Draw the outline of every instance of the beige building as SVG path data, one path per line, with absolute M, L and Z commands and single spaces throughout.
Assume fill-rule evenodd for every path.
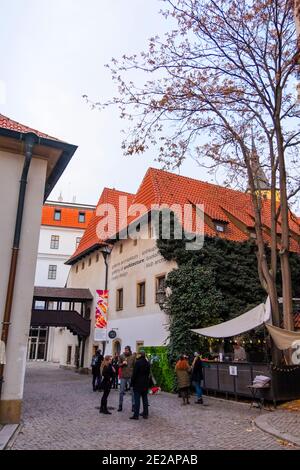
M 149 168 L 136 194 L 130 194 L 111 189 L 104 189 L 98 203 L 96 211 L 87 228 L 76 251 L 67 262 L 71 267 L 67 287 L 89 289 L 93 299 L 90 305 L 91 317 L 91 327 L 90 334 L 85 343 L 84 358 L 84 366 L 89 368 L 93 350 L 99 347 L 109 353 L 119 352 L 128 344 L 135 351 L 140 346 L 159 346 L 167 343 L 169 318 L 160 308 L 158 301 L 158 293 L 164 290 L 164 280 L 166 275 L 178 265 L 173 261 L 168 261 L 161 256 L 156 245 L 157 234 L 150 223 L 153 213 L 153 206 L 166 205 L 170 208 L 176 205 L 182 210 L 187 205 L 192 211 L 185 222 L 189 232 L 198 233 L 195 223 L 196 206 L 201 205 L 203 214 L 202 235 L 239 242 L 255 239 L 255 230 L 254 215 L 249 194 L 163 171 Z M 94 334 L 95 314 L 97 306 L 97 290 L 108 289 L 108 299 L 107 328 L 103 330 L 104 336 L 98 341 Z M 291 242 L 291 252 L 299 250 L 299 222 L 291 216 L 290 220 Z M 66 366 L 66 359 L 78 344 L 75 337 L 73 344 L 67 344 L 67 336 L 61 343 L 60 363 Z M 267 197 L 262 202 L 264 209 L 264 236 L 267 244 L 269 239 L 270 221 L 268 217 L 270 201 Z M 140 226 L 137 237 L 123 237 L 124 232 L 136 224 Z M 143 205 L 143 217 L 137 214 Z
M 42 206 L 44 201 L 50 193 L 75 152 L 76 146 L 68 144 L 0 115 L 0 198 L 6 203 L 1 205 L 0 260 L 1 271 L 0 286 L 1 353 L 0 362 L 0 423 L 18 423 L 20 419 L 23 393 L 23 389 L 26 361 L 26 353 L 31 313 L 34 282 L 39 236 Z

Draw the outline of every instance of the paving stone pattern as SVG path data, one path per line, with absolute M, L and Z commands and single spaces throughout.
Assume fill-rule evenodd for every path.
M 193 398 L 190 405 L 182 406 L 181 401 L 176 395 L 164 393 L 150 397 L 149 419 L 129 420 L 131 413 L 131 403 L 129 393 L 125 395 L 123 412 L 117 412 L 118 392 L 113 390 L 109 397 L 108 406 L 114 408 L 111 415 L 103 415 L 95 408 L 99 405 L 101 393 L 92 391 L 91 377 L 64 370 L 55 365 L 46 363 L 31 363 L 27 365 L 23 418 L 24 424 L 11 449 L 83 449 L 120 450 L 135 449 L 161 450 L 226 449 L 281 449 L 286 448 L 275 438 L 256 428 L 253 421 L 260 411 L 245 404 L 205 397 L 203 398 L 207 406 L 196 405 Z

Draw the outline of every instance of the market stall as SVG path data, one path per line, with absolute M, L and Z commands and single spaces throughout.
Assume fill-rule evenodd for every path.
M 203 387 L 208 393 L 212 392 L 216 394 L 217 392 L 228 395 L 251 397 L 252 395 L 251 385 L 257 376 L 264 376 L 270 378 L 270 383 L 265 392 L 265 398 L 274 402 L 300 398 L 300 364 L 288 366 L 283 365 L 279 367 L 275 366 L 271 363 L 257 363 L 242 361 L 235 362 L 228 360 L 221 353 L 219 358 L 214 361 L 207 361 L 205 365 L 209 366 L 203 368 L 204 374 Z M 266 325 L 277 347 L 283 350 L 297 343 L 300 339 L 300 333 L 290 332 L 271 326 L 271 310 L 269 298 L 265 303 L 263 303 L 243 314 L 229 321 L 209 327 L 200 329 L 192 329 L 193 332 L 211 339 L 221 339 L 235 337 L 261 326 Z

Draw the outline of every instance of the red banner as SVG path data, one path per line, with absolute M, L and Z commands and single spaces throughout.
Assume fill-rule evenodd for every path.
M 95 340 L 100 341 L 106 339 L 107 318 L 108 304 L 108 290 L 96 290 L 97 296 L 97 301 L 95 315 Z

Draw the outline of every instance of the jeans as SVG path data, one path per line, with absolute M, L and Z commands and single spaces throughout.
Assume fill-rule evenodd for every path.
M 143 416 L 148 416 L 148 391 L 141 392 L 137 391 L 134 391 L 134 398 L 135 402 L 134 407 L 134 415 L 135 417 L 139 417 L 140 411 L 140 398 L 142 398 L 143 404 Z
M 196 390 L 196 394 L 198 399 L 202 398 L 203 392 L 201 385 L 202 381 L 200 382 L 193 381 L 192 383 Z
M 127 384 L 130 389 L 131 380 L 131 378 L 121 378 L 120 381 L 120 388 L 119 403 L 119 407 L 122 407 L 123 403 L 123 401 L 126 385 Z M 131 394 L 132 402 L 132 406 L 134 406 L 134 396 L 132 388 L 130 390 Z

